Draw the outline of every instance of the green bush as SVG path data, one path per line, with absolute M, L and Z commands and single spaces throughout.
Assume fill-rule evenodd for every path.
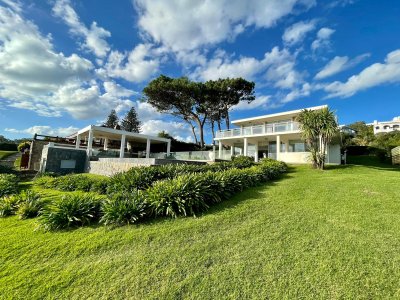
M 16 175 L 10 174 L 0 174 L 0 197 L 4 196 L 5 195 L 9 195 L 17 193 L 18 189 L 18 178 Z
M 32 191 L 27 190 L 29 191 L 23 192 L 17 196 L 15 197 L 19 198 L 17 214 L 19 215 L 20 219 L 25 219 L 37 217 L 46 204 L 47 202 L 42 199 L 41 199 L 40 195 Z
M 44 207 L 40 217 L 40 221 L 43 227 L 48 230 L 62 229 L 72 227 L 77 227 L 86 225 L 97 222 L 100 217 L 102 199 L 90 194 L 77 194 L 71 195 L 64 195 L 61 199 L 50 204 Z
M 4 217 L 12 215 L 14 215 L 18 207 L 20 199 L 15 195 L 9 195 L 1 198 L 0 199 L 0 217 Z
M 3 165 L 0 165 L 0 174 L 12 174 L 16 173 L 14 169 L 11 167 Z
M 132 224 L 137 222 L 145 216 L 146 212 L 146 204 L 145 199 L 142 192 L 138 191 L 139 192 L 127 193 L 121 193 L 112 195 L 109 199 L 105 200 L 102 206 L 102 215 L 101 222 L 106 225 L 116 225 L 118 226 L 128 224 Z
M 56 177 L 51 174 L 50 175 L 46 175 L 36 178 L 35 184 L 44 188 L 48 188 L 55 189 L 62 191 L 79 191 L 90 192 L 88 191 L 96 192 L 102 194 L 106 194 L 108 184 L 110 180 L 106 177 L 102 178 L 92 177 L 94 178 L 81 174 L 72 174 Z
M 255 164 L 253 158 L 246 156 L 242 156 L 236 156 L 232 158 L 232 163 L 231 161 L 232 167 L 240 169 L 245 168 L 247 168 L 252 166 Z

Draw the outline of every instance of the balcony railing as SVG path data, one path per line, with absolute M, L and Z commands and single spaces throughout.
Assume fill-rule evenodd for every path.
M 240 128 L 236 128 L 227 130 L 216 131 L 216 138 L 238 137 L 243 136 L 261 135 L 266 134 L 281 133 L 295 131 L 299 131 L 299 123 L 291 121 L 289 122 L 284 122 L 272 123 L 264 125 L 257 125 Z

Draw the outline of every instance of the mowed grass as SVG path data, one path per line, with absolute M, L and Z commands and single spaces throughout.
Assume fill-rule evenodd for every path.
M 322 172 L 302 166 L 293 167 L 283 179 L 246 191 L 212 209 L 201 217 L 154 221 L 139 225 L 112 229 L 99 226 L 61 232 L 34 231 L 37 224 L 35 220 L 20 221 L 15 217 L 0 219 L 0 298 L 43 299 L 270 299 L 353 299 L 400 298 L 400 169 L 377 164 L 370 166 L 354 166 L 334 167 Z
M 14 154 L 19 152 L 15 151 L 8 151 L 0 150 L 0 160 L 5 159 L 9 156 L 13 155 Z

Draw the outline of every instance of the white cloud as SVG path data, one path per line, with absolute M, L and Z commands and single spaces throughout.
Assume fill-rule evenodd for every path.
M 317 49 L 330 47 L 330 39 L 331 35 L 335 32 L 335 30 L 330 28 L 324 27 L 320 29 L 317 34 L 317 37 L 313 42 L 311 46 L 312 51 L 316 51 Z
M 167 132 L 172 136 L 180 140 L 188 141 L 193 142 L 192 133 L 190 127 L 186 124 L 182 122 L 167 121 L 161 120 L 148 120 L 143 122 L 141 128 L 143 134 L 156 135 L 163 130 Z
M 135 2 L 139 17 L 139 26 L 145 35 L 149 36 L 157 43 L 161 43 L 173 51 L 192 50 L 202 46 L 214 44 L 227 40 L 232 40 L 247 27 L 251 26 L 268 28 L 274 26 L 279 19 L 291 13 L 297 8 L 307 9 L 316 4 L 314 0 L 250 0 L 246 1 L 238 0 L 204 1 L 187 1 L 173 0 L 169 1 L 159 0 L 136 0 Z
M 396 116 L 398 117 L 394 117 L 393 120 L 394 121 L 400 121 L 400 116 Z
M 42 35 L 35 24 L 25 20 L 16 12 L 0 6 L 0 97 L 8 106 L 35 111 L 38 115 L 58 117 L 65 111 L 69 113 L 74 117 L 79 119 L 92 118 L 103 115 L 113 107 L 121 111 L 133 103 L 128 99 L 134 92 L 117 85 L 111 79 L 103 83 L 98 81 L 93 73 L 94 66 L 89 60 L 82 58 L 75 54 L 66 57 L 63 53 L 56 53 L 50 37 Z
M 92 52 L 97 56 L 102 58 L 106 56 L 110 48 L 105 38 L 111 37 L 111 33 L 103 28 L 98 26 L 96 22 L 92 22 L 92 23 L 89 29 L 80 21 L 79 17 L 74 9 L 73 9 L 69 0 L 57 0 L 54 5 L 53 10 L 54 14 L 64 20 L 64 21 L 70 28 L 71 33 L 84 39 L 82 46 Z
M 349 59 L 348 55 L 343 57 L 337 56 L 335 57 L 324 66 L 321 70 L 321 71 L 316 74 L 315 79 L 322 79 L 333 75 L 353 67 L 361 62 L 370 56 L 370 54 L 363 54 L 358 56 L 353 59 Z
M 315 29 L 315 25 L 316 21 L 312 20 L 307 22 L 302 21 L 294 24 L 287 28 L 284 33 L 282 37 L 283 41 L 287 44 L 290 45 L 294 45 L 304 40 L 306 34 Z
M 352 75 L 345 83 L 337 81 L 324 86 L 325 91 L 328 92 L 328 98 L 337 97 L 349 97 L 360 91 L 373 87 L 390 83 L 400 83 L 400 48 L 388 54 L 385 59 L 384 63 L 376 63 L 369 66 L 362 71 L 357 75 Z
M 238 111 L 248 110 L 257 109 L 267 109 L 269 106 L 271 100 L 271 96 L 266 96 L 262 95 L 264 96 L 257 96 L 256 99 L 249 103 L 245 101 L 240 101 L 239 104 L 233 107 L 233 110 Z
M 289 89 L 293 88 L 294 86 L 303 82 L 302 74 L 295 70 L 295 56 L 293 55 L 285 48 L 281 50 L 277 47 L 274 47 L 270 52 L 266 52 L 263 59 L 257 59 L 253 57 L 241 57 L 238 59 L 233 59 L 225 53 L 218 52 L 217 54 L 204 65 L 197 67 L 192 75 L 195 78 L 205 80 L 214 80 L 219 78 L 234 77 L 242 77 L 253 81 L 259 74 L 271 85 L 278 88 Z
M 294 89 L 285 96 L 280 102 L 283 103 L 287 103 L 295 100 L 299 98 L 309 96 L 312 90 L 312 86 L 308 83 L 304 83 L 301 87 L 297 88 Z
M 21 3 L 19 1 L 15 0 L 0 0 L 0 3 L 3 3 L 9 7 L 13 10 L 17 12 L 20 12 L 22 10 Z
M 122 53 L 118 51 L 111 51 L 105 66 L 105 70 L 108 76 L 119 78 L 122 78 L 128 81 L 135 82 L 141 82 L 148 79 L 155 73 L 158 71 L 160 62 L 157 58 L 152 58 L 154 53 L 154 49 L 148 44 L 138 44 L 133 50 L 128 53 Z
M 33 126 L 25 129 L 21 129 L 7 128 L 4 130 L 7 132 L 18 134 L 28 134 L 33 135 L 35 134 L 46 135 L 64 137 L 68 136 L 74 133 L 80 129 L 72 126 L 64 128 L 62 127 L 55 128 L 50 126 Z

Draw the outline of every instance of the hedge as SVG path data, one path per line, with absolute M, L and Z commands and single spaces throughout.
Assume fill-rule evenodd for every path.
M 45 207 L 41 215 L 40 220 L 44 228 L 51 230 L 78 226 L 82 226 L 100 221 L 106 225 L 121 225 L 135 223 L 150 217 L 164 217 L 195 216 L 206 211 L 211 205 L 228 199 L 238 192 L 248 188 L 278 177 L 287 170 L 285 163 L 265 159 L 256 165 L 242 169 L 232 168 L 227 170 L 212 172 L 182 174 L 171 179 L 159 180 L 144 191 L 137 190 L 111 193 L 106 200 L 92 195 L 69 195 L 54 203 Z

